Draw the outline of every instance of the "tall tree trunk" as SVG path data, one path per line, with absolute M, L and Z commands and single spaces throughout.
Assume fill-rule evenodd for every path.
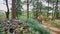
M 54 2 L 56 1 L 53 1 L 53 6 L 52 17 L 54 17 Z
M 48 2 L 48 6 L 47 17 L 49 16 L 49 0 Z
M 6 7 L 7 7 L 6 18 L 9 19 L 9 11 L 8 0 L 6 0 Z
M 38 0 L 35 1 L 37 1 L 36 12 L 36 19 L 38 16 Z
M 40 8 L 40 13 L 42 13 L 41 10 L 41 5 Z
M 16 3 L 15 5 L 16 1 L 17 0 L 12 0 L 12 19 L 15 19 L 16 17 Z
M 41 0 L 40 3 L 41 4 L 40 7 L 40 13 L 43 13 L 41 11 L 42 7 Z
M 27 18 L 29 18 L 29 0 L 27 0 Z
M 56 0 L 55 12 L 55 17 L 56 19 L 58 17 L 57 13 L 58 15 L 58 0 Z

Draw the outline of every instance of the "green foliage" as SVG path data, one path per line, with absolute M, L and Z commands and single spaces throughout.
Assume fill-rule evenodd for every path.
M 47 13 L 42 13 L 44 20 L 47 16 Z
M 0 18 L 6 18 L 6 15 L 4 14 L 2 15 L 0 15 Z
M 3 25 L 2 21 L 0 21 L 0 34 L 5 34 L 3 33 L 4 23 Z
M 52 24 L 52 25 L 58 28 L 60 28 L 60 23 L 54 22 L 50 24 Z
M 2 14 L 1 16 L 0 14 L 0 18 L 6 18 L 6 14 Z M 11 11 L 9 14 L 9 18 L 11 18 Z
M 41 1 L 39 0 L 32 0 L 32 2 L 31 2 L 33 7 L 32 12 L 33 10 L 33 15 L 37 17 L 37 14 L 40 13 L 41 13 L 42 6 L 43 6 Z
M 58 19 L 59 16 L 59 12 L 56 12 L 56 16 Z
M 18 20 L 21 14 L 22 14 L 22 9 L 21 11 L 22 7 L 22 3 L 21 0 L 16 0 L 16 16 Z
M 32 30 L 37 31 L 42 34 L 50 34 L 50 32 L 44 28 L 41 24 L 38 24 L 40 23 L 35 20 L 30 18 L 28 19 L 24 19 L 24 20 L 27 24 L 28 26 L 32 28 Z
M 48 10 L 49 8 L 49 11 L 54 9 L 51 7 L 45 6 L 45 10 Z
M 56 0 L 45 0 L 50 3 L 56 2 Z

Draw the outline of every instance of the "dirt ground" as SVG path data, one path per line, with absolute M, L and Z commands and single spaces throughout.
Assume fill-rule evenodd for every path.
M 55 26 L 51 25 L 51 21 L 45 22 L 44 20 L 43 23 L 42 23 L 44 27 L 50 30 L 51 34 L 60 34 L 60 28 L 54 27 Z M 60 20 L 57 20 L 55 21 L 60 23 Z

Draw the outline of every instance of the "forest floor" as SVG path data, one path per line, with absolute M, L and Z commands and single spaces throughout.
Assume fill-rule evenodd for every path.
M 55 22 L 59 24 L 60 22 L 60 20 L 57 20 L 53 21 L 47 21 L 47 22 L 45 21 L 44 20 L 42 24 L 47 30 L 48 28 L 51 33 L 52 34 L 60 34 L 60 28 L 53 26 L 52 23 Z M 3 20 L 4 22 L 4 19 L 0 19 Z
M 48 21 L 48 22 L 43 21 L 43 23 L 42 23 L 44 27 L 50 30 L 51 32 L 51 34 L 60 34 L 60 28 L 54 27 L 52 24 L 51 25 L 52 21 Z M 57 22 L 55 23 L 59 22 L 60 24 L 60 20 L 56 20 L 53 22 Z

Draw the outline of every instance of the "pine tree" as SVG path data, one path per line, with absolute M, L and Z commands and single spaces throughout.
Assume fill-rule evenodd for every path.
M 12 0 L 12 19 L 15 19 L 16 17 L 16 3 L 15 5 L 16 1 L 17 0 Z
M 22 3 L 21 0 L 16 0 L 16 16 L 18 20 L 21 14 L 22 14 L 22 9 L 21 11 L 22 7 Z

